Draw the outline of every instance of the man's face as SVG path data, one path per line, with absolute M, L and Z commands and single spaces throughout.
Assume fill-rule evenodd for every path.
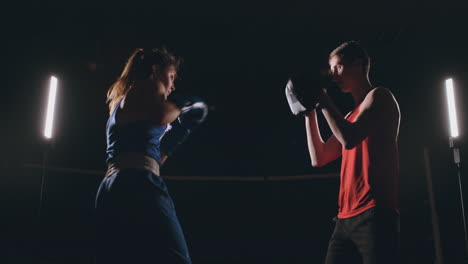
M 329 62 L 330 68 L 330 73 L 334 82 L 335 82 L 342 92 L 351 92 L 353 85 L 362 73 L 362 67 L 359 61 L 357 60 L 351 63 L 345 63 L 340 56 L 335 55 L 330 58 Z

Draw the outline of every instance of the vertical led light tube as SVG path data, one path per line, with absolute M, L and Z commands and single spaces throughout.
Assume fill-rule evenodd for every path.
M 46 119 L 45 124 L 44 135 L 47 139 L 51 139 L 52 137 L 53 122 L 54 116 L 55 105 L 57 89 L 57 85 L 58 81 L 56 77 L 52 76 L 51 76 L 50 80 L 49 93 L 47 108 Z
M 446 90 L 446 94 L 448 106 L 449 119 L 450 125 L 450 136 L 453 138 L 459 137 L 456 108 L 455 101 L 455 96 L 454 91 L 453 82 L 452 78 L 450 78 L 445 81 Z

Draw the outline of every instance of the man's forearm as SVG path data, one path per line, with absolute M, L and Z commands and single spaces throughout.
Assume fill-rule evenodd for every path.
M 316 110 L 313 110 L 306 116 L 305 121 L 307 135 L 307 139 L 309 152 L 311 159 L 312 164 L 314 167 L 320 164 L 319 160 L 319 156 L 323 149 L 325 144 L 322 139 L 318 127 L 316 112 Z
M 336 106 L 328 95 L 324 94 L 321 99 L 320 107 L 325 118 L 330 128 L 335 136 L 341 144 L 343 146 L 346 148 L 351 148 L 353 144 L 352 136 L 351 123 L 344 119 L 343 115 L 340 112 Z

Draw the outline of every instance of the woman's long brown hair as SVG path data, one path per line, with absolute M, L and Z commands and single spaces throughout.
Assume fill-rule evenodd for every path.
M 132 53 L 127 62 L 121 75 L 112 85 L 108 90 L 106 103 L 108 103 L 110 112 L 111 114 L 117 104 L 127 93 L 134 85 L 135 81 L 139 80 L 143 80 L 149 77 L 151 73 L 153 65 L 156 65 L 162 69 L 166 69 L 168 67 L 173 66 L 177 71 L 182 61 L 181 58 L 176 57 L 165 48 L 153 49 L 148 52 L 141 48 L 138 48 Z

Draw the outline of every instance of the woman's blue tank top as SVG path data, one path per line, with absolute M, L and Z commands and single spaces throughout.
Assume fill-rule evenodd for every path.
M 160 144 L 160 140 L 166 131 L 168 125 L 159 126 L 148 120 L 137 121 L 123 125 L 117 125 L 115 116 L 120 105 L 120 101 L 111 114 L 107 122 L 106 128 L 107 146 L 107 157 L 106 162 L 110 161 L 120 153 L 129 152 L 135 152 L 144 154 L 153 158 L 159 163 L 161 163 Z

